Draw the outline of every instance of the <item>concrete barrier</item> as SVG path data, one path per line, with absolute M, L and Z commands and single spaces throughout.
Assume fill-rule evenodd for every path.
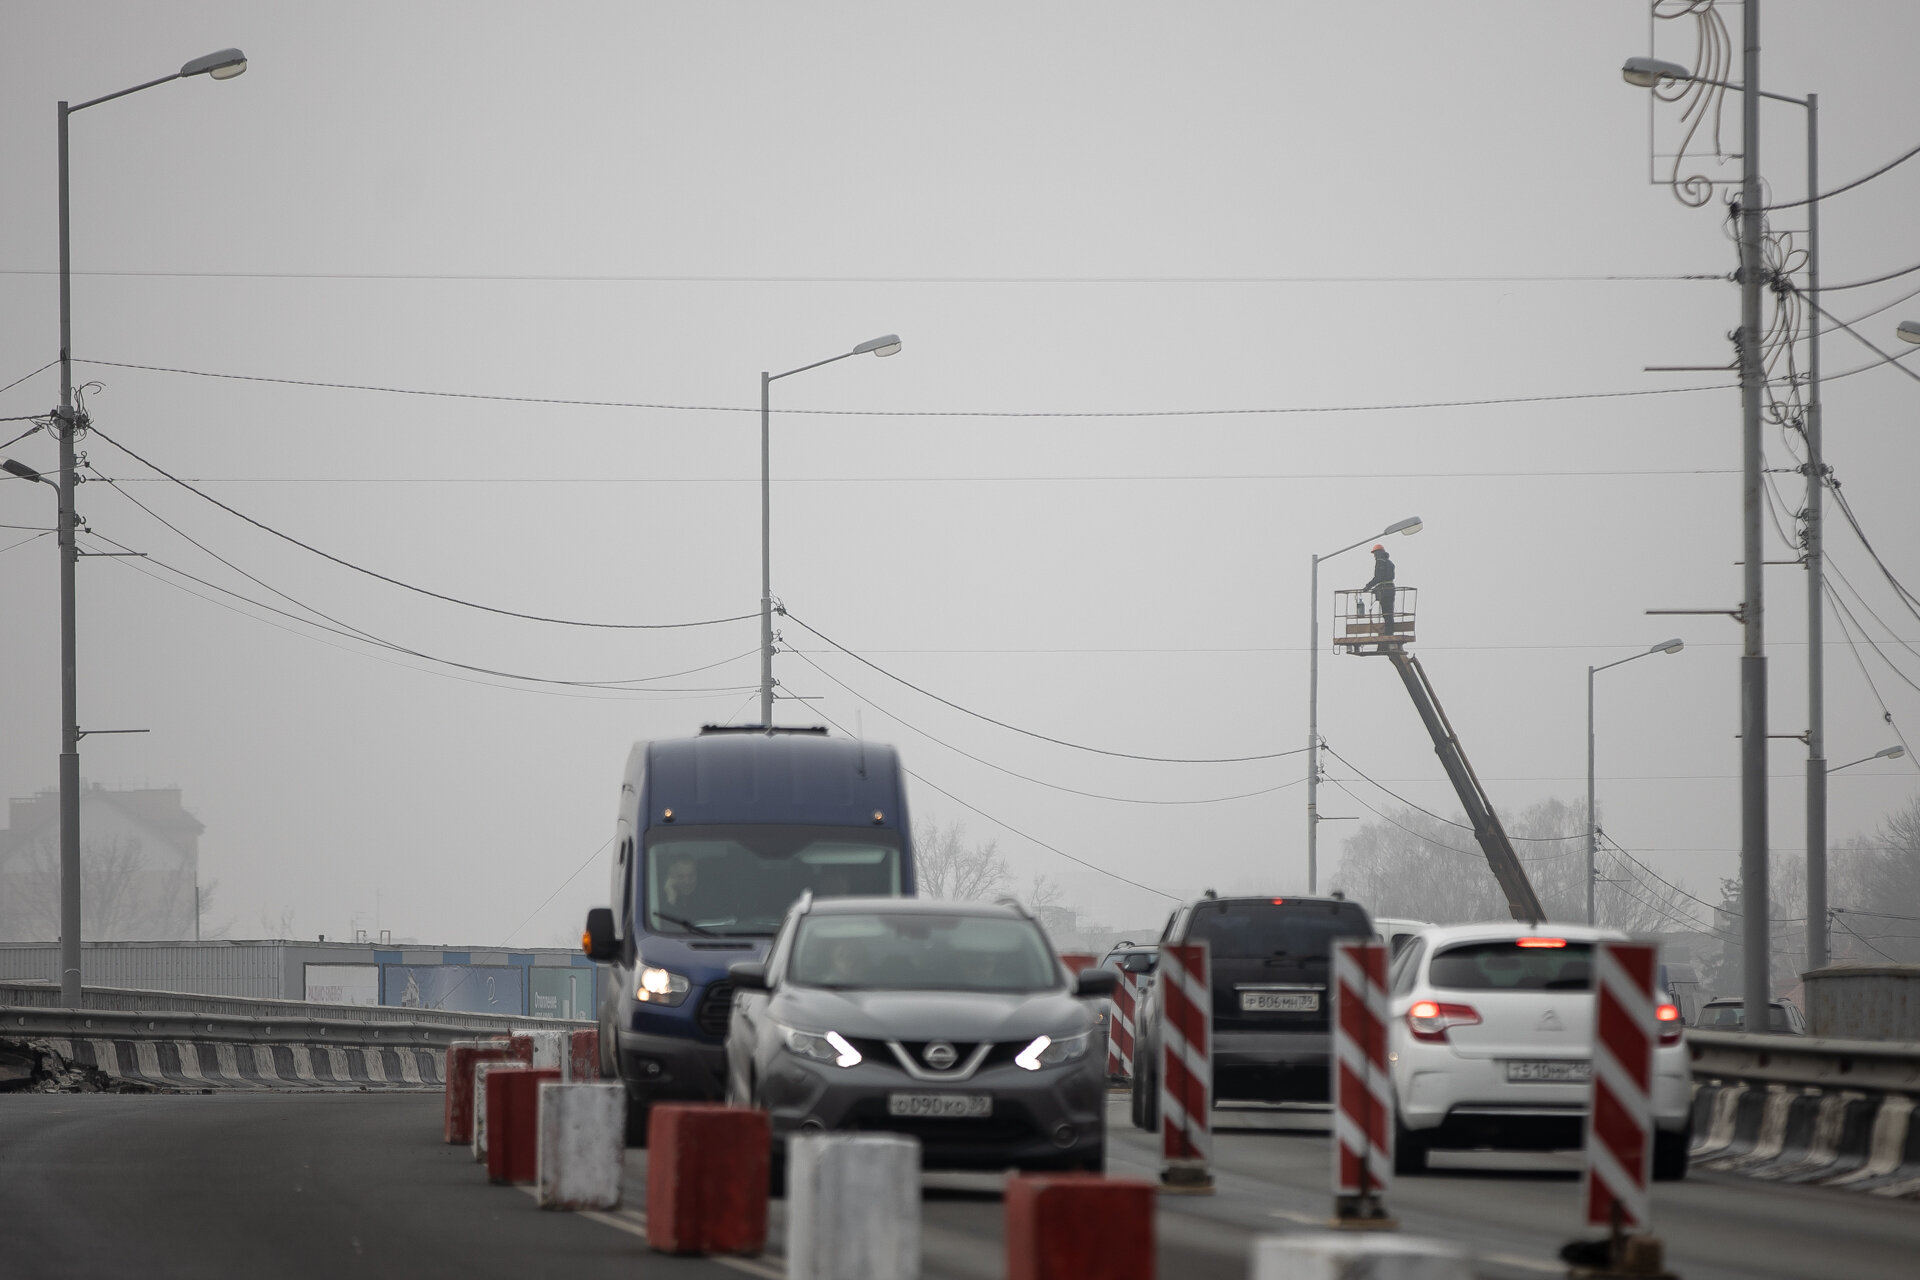
M 523 1058 L 536 1068 L 562 1070 L 568 1056 L 566 1045 L 567 1033 L 562 1030 L 534 1029 L 516 1029 L 512 1035 L 512 1042 Z
M 621 1204 L 625 1146 L 624 1139 L 627 1098 L 621 1083 L 541 1083 L 538 1092 L 538 1153 L 536 1179 L 538 1202 L 543 1209 L 612 1209 Z
M 443 1133 L 447 1144 L 471 1144 L 474 1119 L 474 1067 L 478 1062 L 506 1060 L 511 1052 L 509 1044 L 489 1040 L 458 1041 L 447 1048 L 444 1084 Z
M 1097 1275 L 1104 1280 L 1152 1280 L 1155 1270 L 1155 1234 L 1156 1184 L 1144 1181 L 1113 1179 L 1085 1173 L 1010 1175 L 1005 1185 L 1006 1280 L 1076 1280 Z
M 800 1135 L 788 1142 L 786 1254 L 789 1280 L 915 1280 L 919 1276 L 921 1206 L 919 1141 L 909 1136 L 875 1133 Z
M 490 1119 L 486 1104 L 487 1092 L 487 1079 L 496 1071 L 530 1070 L 529 1064 L 516 1058 L 478 1061 L 473 1068 L 473 1093 L 475 1101 L 470 1145 L 474 1162 L 486 1163 L 489 1141 L 488 1127 Z
M 574 1081 L 593 1081 L 599 1079 L 599 1033 L 597 1028 L 573 1029 L 568 1035 L 567 1079 Z
M 1867 1093 L 1775 1084 L 1708 1082 L 1695 1086 L 1691 1166 L 1765 1180 L 1822 1185 L 1892 1197 L 1920 1198 L 1920 1124 L 1913 1123 L 1915 1100 L 1907 1095 Z
M 1449 1241 L 1384 1233 L 1329 1232 L 1257 1237 L 1250 1249 L 1250 1280 L 1474 1280 L 1476 1272 L 1472 1257 L 1462 1246 Z
M 353 1090 L 438 1088 L 443 1082 L 444 1051 L 417 1045 L 356 1043 L 325 1044 L 283 1039 L 265 1043 L 226 1036 L 224 1028 L 202 1024 L 196 1034 L 129 1036 L 118 1024 L 104 1023 L 95 1034 L 80 1033 L 54 1036 L 0 1036 L 0 1044 L 27 1067 L 34 1088 L 43 1091 L 207 1092 L 213 1090 L 292 1089 Z
M 657 1251 L 680 1254 L 757 1254 L 765 1248 L 769 1186 L 770 1128 L 766 1112 L 715 1104 L 659 1104 L 650 1109 L 648 1135 L 647 1226 L 649 1244 Z
M 557 1068 L 529 1067 L 517 1070 L 495 1070 L 487 1075 L 484 1099 L 487 1139 L 486 1160 L 490 1182 L 505 1184 L 532 1183 L 536 1180 L 538 1152 L 539 1084 L 548 1081 L 558 1081 L 560 1073 Z

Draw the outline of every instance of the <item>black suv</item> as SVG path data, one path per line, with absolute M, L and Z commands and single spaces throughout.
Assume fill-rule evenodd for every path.
M 1287 897 L 1223 898 L 1210 895 L 1176 909 L 1161 936 L 1161 945 L 1207 941 L 1211 955 L 1213 1100 L 1325 1101 L 1331 1098 L 1331 950 L 1335 938 L 1372 939 L 1372 925 L 1361 905 L 1341 898 Z M 1150 1131 L 1158 1127 L 1159 1047 L 1157 1036 L 1162 989 L 1157 971 L 1138 1006 L 1132 1117 L 1136 1126 Z

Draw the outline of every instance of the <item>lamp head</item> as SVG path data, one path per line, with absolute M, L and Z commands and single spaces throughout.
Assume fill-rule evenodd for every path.
M 1678 637 L 1652 646 L 1649 652 L 1662 652 L 1670 654 L 1680 652 L 1684 647 L 1684 641 Z
M 1895 745 L 1878 751 L 1874 758 L 1898 759 L 1904 755 L 1906 750 L 1903 745 Z
M 12 459 L 0 460 L 0 469 L 16 477 L 32 481 L 41 481 L 43 478 L 40 473 L 25 465 Z
M 1675 81 L 1689 81 L 1694 77 L 1689 69 L 1679 64 L 1651 57 L 1637 56 L 1628 58 L 1622 67 L 1622 76 L 1627 83 L 1644 88 L 1653 88 L 1664 82 Z
M 179 73 L 181 78 L 187 78 L 205 73 L 214 79 L 221 80 L 237 77 L 247 69 L 247 58 L 240 49 L 229 48 L 191 60 L 183 65 Z
M 1416 516 L 1398 521 L 1386 527 L 1381 536 L 1399 533 L 1409 536 L 1418 532 L 1422 529 L 1423 523 L 1420 517 Z
M 1897 336 L 1906 342 L 1920 344 L 1920 321 L 1906 320 L 1899 323 L 1896 329 Z
M 852 354 L 859 355 L 871 353 L 880 357 L 890 356 L 898 353 L 903 345 L 898 335 L 888 334 L 862 343 L 854 348 Z

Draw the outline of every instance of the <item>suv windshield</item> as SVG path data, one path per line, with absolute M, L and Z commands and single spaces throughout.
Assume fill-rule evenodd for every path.
M 1028 919 L 901 912 L 897 913 L 808 915 L 800 924 L 787 976 L 797 983 L 821 987 L 911 990 L 970 990 L 1029 992 L 1057 988 L 1062 981 L 1059 965 L 1040 929 Z
M 1296 901 L 1253 899 L 1249 900 L 1208 900 L 1197 905 L 1187 935 L 1189 941 L 1207 940 L 1214 959 L 1329 958 L 1333 939 L 1339 937 L 1371 938 L 1372 930 L 1364 912 L 1356 903 L 1315 900 Z
M 1430 963 L 1428 982 L 1437 988 L 1460 990 L 1589 990 L 1591 985 L 1590 945 L 1586 943 L 1556 939 L 1516 939 L 1467 943 L 1437 951 Z
M 647 927 L 651 932 L 770 936 L 777 930 L 789 905 L 808 888 L 820 897 L 855 895 L 899 896 L 901 889 L 901 854 L 898 833 L 880 829 L 745 824 L 654 828 L 647 836 L 641 881 Z

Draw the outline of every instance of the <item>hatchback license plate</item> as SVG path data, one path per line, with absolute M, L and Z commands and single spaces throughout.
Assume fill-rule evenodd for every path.
M 1295 992 L 1240 990 L 1239 995 L 1239 1006 L 1242 1012 L 1317 1012 L 1320 1007 L 1320 994 L 1316 992 Z
M 1506 1065 L 1508 1081 L 1584 1083 L 1591 1078 L 1591 1062 L 1582 1060 L 1509 1060 Z
M 888 1113 L 890 1117 L 907 1118 L 983 1118 L 992 1115 L 992 1099 L 990 1095 L 928 1093 L 890 1093 L 888 1097 Z

